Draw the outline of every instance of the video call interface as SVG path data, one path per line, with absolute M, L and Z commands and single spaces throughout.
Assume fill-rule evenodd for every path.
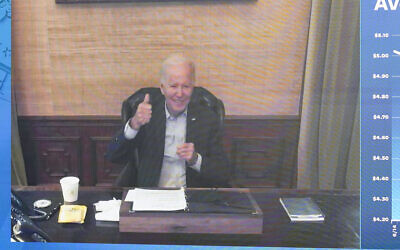
M 218 0 L 214 1 L 100 0 L 0 0 L 0 134 L 2 199 L 8 202 L 0 208 L 3 219 L 1 243 L 9 249 L 179 249 L 184 248 L 217 249 L 251 247 L 272 248 L 309 248 L 400 249 L 400 0 Z M 73 204 L 79 197 L 94 198 L 86 195 L 66 194 L 60 178 L 68 175 L 81 194 L 83 190 L 109 190 L 124 168 L 104 157 L 121 127 L 121 104 L 138 89 L 161 86 L 160 73 L 164 60 L 174 54 L 184 55 L 195 64 L 194 85 L 208 90 L 224 104 L 223 131 L 219 142 L 229 163 L 230 171 L 229 189 L 242 188 L 247 190 L 231 200 L 213 204 L 217 216 L 208 218 L 210 225 L 224 214 L 218 206 L 226 206 L 241 219 L 248 210 L 256 217 L 227 223 L 225 228 L 193 231 L 177 226 L 168 234 L 157 226 L 153 227 L 157 240 L 153 243 L 151 234 L 135 234 L 137 241 L 129 238 L 129 230 L 149 228 L 159 215 L 145 217 L 150 226 L 98 222 L 93 212 L 97 205 L 75 208 L 86 215 L 69 224 L 71 218 L 60 218 L 59 211 L 63 204 L 52 201 L 50 218 L 62 232 L 42 227 L 47 223 L 37 222 L 34 227 L 18 226 L 32 234 L 30 241 L 54 238 L 57 243 L 29 242 L 18 243 L 8 237 L 13 231 L 10 219 L 10 190 L 31 202 L 27 190 L 51 190 L 54 186 L 66 203 L 67 196 Z M 190 190 L 191 182 L 186 182 L 189 191 L 168 194 L 176 203 L 143 203 L 146 210 L 156 206 L 162 209 L 202 211 L 203 207 L 188 205 L 186 199 L 203 200 Z M 16 178 L 21 170 L 14 167 L 20 157 L 24 161 L 26 182 Z M 159 93 L 150 91 L 142 103 L 155 105 Z M 162 201 L 162 193 L 130 193 L 144 200 L 152 195 Z M 124 209 L 131 212 L 140 206 L 138 202 L 131 207 L 122 202 Z M 180 220 L 178 213 L 172 213 L 170 220 L 161 217 L 160 221 Z M 120 222 L 125 213 L 106 217 Z M 209 198 L 215 196 L 215 188 L 203 192 Z M 40 202 L 44 207 L 48 198 L 35 195 Z M 311 215 L 305 219 L 297 216 L 306 210 Z M 112 239 L 103 232 L 115 232 L 117 239 Z M 97 243 L 94 239 L 96 233 L 105 237 Z M 83 233 L 92 230 L 86 242 Z M 38 229 L 38 237 L 31 233 Z M 209 163 L 206 155 L 202 162 Z

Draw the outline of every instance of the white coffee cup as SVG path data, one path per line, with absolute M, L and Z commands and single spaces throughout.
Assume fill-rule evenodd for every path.
M 65 202 L 73 202 L 77 201 L 78 197 L 79 182 L 79 178 L 71 176 L 70 176 L 60 179 L 60 180 L 63 196 Z

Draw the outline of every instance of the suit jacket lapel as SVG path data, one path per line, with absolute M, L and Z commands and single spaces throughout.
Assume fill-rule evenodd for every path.
M 164 101 L 160 101 L 155 105 L 154 106 L 152 115 L 155 119 L 152 122 L 151 129 L 150 131 L 154 134 L 150 136 L 155 136 L 157 144 L 153 146 L 161 146 L 163 151 L 165 143 L 165 139 L 166 121 L 165 106 Z
M 186 142 L 190 142 L 194 143 L 196 138 L 198 138 L 197 133 L 198 129 L 197 126 L 199 117 L 198 116 L 197 107 L 195 104 L 191 103 L 189 103 L 188 108 L 187 118 L 186 137 Z
M 155 119 L 151 121 L 148 132 L 148 142 L 152 143 L 147 147 L 148 151 L 146 154 L 149 154 L 150 160 L 151 163 L 147 166 L 143 166 L 146 168 L 145 172 L 147 172 L 146 176 L 149 180 L 148 181 L 148 186 L 157 186 L 159 179 L 164 155 L 165 139 L 166 124 L 165 105 L 165 101 L 162 95 L 159 100 L 152 102 L 153 108 L 152 112 L 152 116 Z

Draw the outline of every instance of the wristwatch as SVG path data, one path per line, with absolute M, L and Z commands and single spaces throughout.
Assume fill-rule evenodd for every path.
M 194 152 L 194 154 L 192 158 L 193 159 L 191 159 L 187 162 L 189 166 L 190 166 L 194 165 L 197 161 L 198 157 L 198 153 L 196 152 Z

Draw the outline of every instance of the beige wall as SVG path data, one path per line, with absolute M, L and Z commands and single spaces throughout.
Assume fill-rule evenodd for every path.
M 228 115 L 298 115 L 311 0 L 280 1 L 270 0 L 246 1 L 197 2 L 85 4 L 56 5 L 54 0 L 14 0 L 12 8 L 12 81 L 16 94 L 19 115 L 119 115 L 121 101 L 141 86 L 159 86 L 159 70 L 161 62 L 169 53 L 183 52 L 193 58 L 197 67 L 197 85 L 204 86 L 223 99 Z

